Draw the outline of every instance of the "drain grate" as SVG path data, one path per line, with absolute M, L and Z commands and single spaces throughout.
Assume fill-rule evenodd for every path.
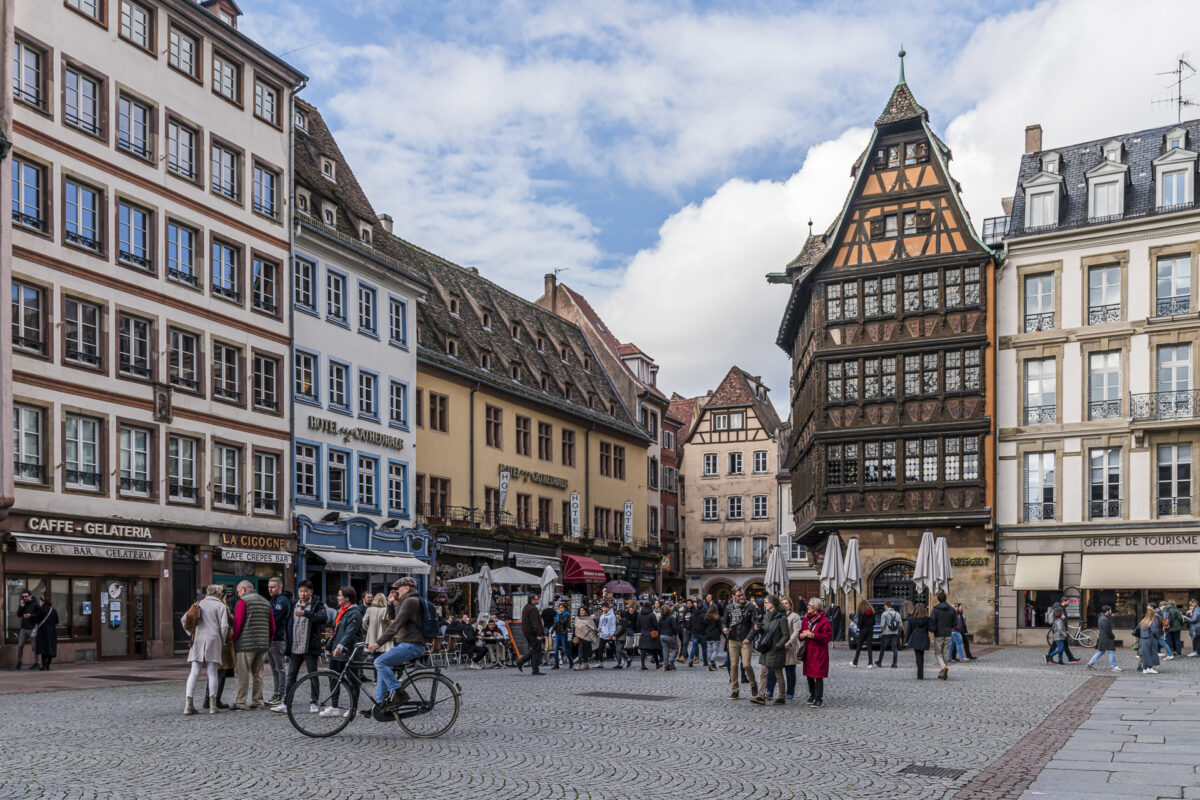
M 911 764 L 901 770 L 899 774 L 929 777 L 945 778 L 953 780 L 958 778 L 965 773 L 966 769 L 958 769 L 923 765 Z
M 660 702 L 681 699 L 675 696 L 615 692 L 596 691 L 576 693 L 577 696 L 588 697 L 612 699 L 635 700 L 641 701 Z
M 127 682 L 156 682 L 164 680 L 164 678 L 132 675 L 94 675 L 92 676 L 82 676 L 90 679 L 94 679 Z

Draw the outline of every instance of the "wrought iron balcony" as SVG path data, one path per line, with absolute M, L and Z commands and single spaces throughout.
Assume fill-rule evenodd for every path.
M 241 401 L 241 392 L 235 388 L 227 388 L 219 386 L 213 387 L 213 396 L 219 398 L 239 402 Z
M 98 489 L 100 485 L 101 476 L 98 472 L 73 469 L 68 468 L 65 472 L 65 476 L 66 484 L 70 487 L 77 488 Z
M 168 487 L 169 495 L 170 499 L 182 501 L 195 502 L 199 496 L 196 485 L 188 485 L 171 482 Z
M 176 157 L 170 157 L 168 160 L 168 170 L 191 181 L 195 181 L 197 177 L 197 173 L 194 167 L 189 163 L 181 161 Z
M 167 271 L 168 277 L 174 280 L 182 282 L 194 287 L 198 286 L 199 279 L 195 273 L 189 270 L 185 271 L 175 267 L 169 267 Z
M 1089 419 L 1094 420 L 1116 418 L 1120 418 L 1122 411 L 1122 402 L 1118 399 L 1108 400 L 1093 401 L 1089 403 Z
M 1192 513 L 1192 503 L 1190 497 L 1160 497 L 1157 501 L 1157 513 L 1159 517 L 1168 516 L 1190 516 Z
M 260 492 L 254 492 L 254 510 L 270 513 L 275 513 L 278 506 L 277 500 L 271 495 L 267 495 Z
M 14 476 L 17 481 L 28 481 L 40 483 L 44 482 L 45 478 L 45 466 L 41 463 L 22 461 L 14 461 Z
M 1180 295 L 1171 297 L 1159 298 L 1156 303 L 1156 316 L 1161 317 L 1167 317 L 1189 313 L 1190 309 L 1190 295 Z
M 81 246 L 91 250 L 100 250 L 100 244 L 99 240 L 85 236 L 74 231 L 68 230 L 65 233 L 65 239 L 67 242 Z
M 253 299 L 253 307 L 271 314 L 275 314 L 278 310 L 278 306 L 271 297 L 263 296 L 256 293 Z
M 1056 517 L 1056 504 L 1053 502 L 1035 502 L 1033 503 L 1025 503 L 1024 510 L 1024 516 L 1025 520 L 1030 522 L 1037 521 L 1053 521 Z
M 1200 390 L 1188 389 L 1184 390 L 1137 394 L 1132 394 L 1130 414 L 1133 420 L 1142 421 L 1193 419 L 1198 416 L 1197 411 L 1200 407 Z
M 118 250 L 118 259 L 121 261 L 143 269 L 149 269 L 153 266 L 149 258 L 126 250 Z
M 12 338 L 13 345 L 15 348 L 33 351 L 39 353 L 45 353 L 45 343 L 39 338 L 22 336 L 14 334 Z
M 68 344 L 65 350 L 65 359 L 75 361 L 98 367 L 101 363 L 101 359 L 94 345 L 85 345 L 85 349 L 81 350 Z
M 1052 405 L 1045 406 L 1034 406 L 1026 407 L 1025 412 L 1025 425 L 1051 424 L 1056 421 L 1056 406 Z
M 139 479 L 123 476 L 120 479 L 120 492 L 139 495 L 145 495 L 149 494 L 151 487 L 151 481 L 146 479 Z
M 715 557 L 705 557 L 703 560 L 703 568 L 708 569 L 714 569 L 718 567 L 718 559 Z
M 151 377 L 152 373 L 149 365 L 135 363 L 122 356 L 119 365 L 119 370 L 121 373 L 128 374 L 147 379 Z
M 99 135 L 100 129 L 95 119 L 86 119 L 68 111 L 64 113 L 64 123 L 81 129 L 93 135 Z
M 1024 318 L 1024 332 L 1033 332 L 1051 330 L 1055 328 L 1055 312 L 1042 312 L 1044 313 L 1026 314 Z
M 255 407 L 273 411 L 278 411 L 279 405 L 277 399 L 272 397 L 256 396 L 254 402 Z
M 1113 304 L 1090 307 L 1088 313 L 1088 325 L 1095 325 L 1120 321 L 1122 306 L 1119 304 Z
M 1108 500 L 1091 500 L 1089 503 L 1089 514 L 1091 519 L 1119 519 L 1122 515 L 1122 501 L 1119 499 L 1110 499 Z
M 215 282 L 211 286 L 212 293 L 217 296 L 221 296 L 232 300 L 240 302 L 241 296 L 236 287 L 227 287 Z
M 19 212 L 14 209 L 12 213 L 13 221 L 18 224 L 38 230 L 43 230 L 43 221 L 38 217 Z
M 197 380 L 193 378 L 187 378 L 173 373 L 170 377 L 170 383 L 173 385 L 189 391 L 196 391 L 199 385 Z
M 239 493 L 235 492 L 231 492 L 213 491 L 212 496 L 214 505 L 217 506 L 239 508 L 241 503 L 241 497 Z
M 118 137 L 118 147 L 142 158 L 149 158 L 152 154 L 145 142 L 139 141 L 133 139 L 121 133 Z

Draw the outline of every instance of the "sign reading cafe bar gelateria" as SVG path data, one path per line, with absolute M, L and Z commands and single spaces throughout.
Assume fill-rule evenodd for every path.
M 352 440 L 399 450 L 404 450 L 404 441 L 399 437 L 362 427 L 351 427 L 339 425 L 337 420 L 325 419 L 310 415 L 308 419 L 308 430 L 313 431 L 318 431 L 342 437 L 344 442 L 349 444 Z

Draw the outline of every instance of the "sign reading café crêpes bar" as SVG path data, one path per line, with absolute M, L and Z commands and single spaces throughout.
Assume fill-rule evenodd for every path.
M 89 522 L 65 519 L 33 517 L 29 519 L 27 526 L 30 532 L 70 535 L 81 535 L 101 537 L 133 539 L 152 539 L 150 527 L 115 523 Z

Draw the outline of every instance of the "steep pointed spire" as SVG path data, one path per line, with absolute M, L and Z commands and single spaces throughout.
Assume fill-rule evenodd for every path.
M 916 102 L 915 98 L 907 85 L 904 67 L 904 59 L 907 54 L 902 45 L 899 53 L 900 63 L 899 80 L 884 111 L 876 121 L 876 127 L 909 120 L 923 118 L 928 120 L 928 112 Z

